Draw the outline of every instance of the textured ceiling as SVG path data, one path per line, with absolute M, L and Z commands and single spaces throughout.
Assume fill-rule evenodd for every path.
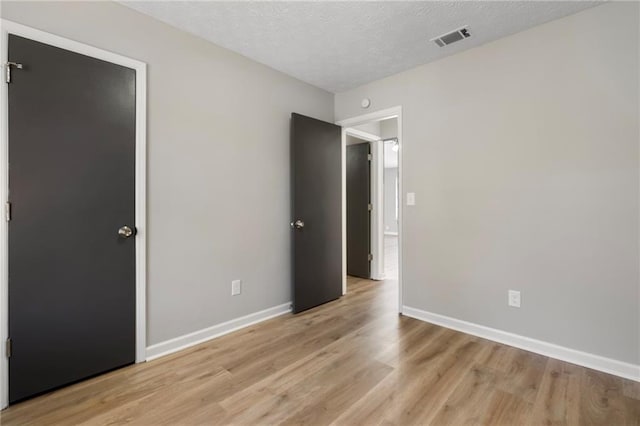
M 341 1 L 284 2 L 154 1 L 123 1 L 125 5 L 304 81 L 332 92 L 341 92 L 414 67 L 579 11 L 599 4 L 594 2 L 562 1 L 475 1 L 453 2 L 391 1 L 379 2 Z M 440 49 L 429 39 L 464 25 L 468 26 L 473 37 Z

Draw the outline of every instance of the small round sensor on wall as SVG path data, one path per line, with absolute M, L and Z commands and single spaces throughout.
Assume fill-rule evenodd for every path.
M 371 102 L 369 98 L 364 98 L 361 102 L 361 107 L 366 109 L 367 108 L 371 105 Z

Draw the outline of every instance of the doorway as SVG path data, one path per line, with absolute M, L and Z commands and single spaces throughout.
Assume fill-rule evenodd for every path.
M 398 287 L 398 309 L 400 313 L 402 304 L 401 267 L 401 219 L 402 215 L 401 194 L 401 107 L 388 109 L 337 122 L 343 127 L 343 245 L 344 249 L 343 272 L 343 294 L 347 293 L 347 279 L 352 280 L 356 277 L 377 280 Z M 360 152 L 359 159 L 368 152 L 369 156 L 369 187 L 363 190 L 366 173 L 362 171 L 362 160 L 354 161 L 355 152 Z M 356 273 L 352 271 L 363 271 L 363 267 L 355 268 L 354 265 L 362 265 L 363 249 L 368 245 L 369 249 L 368 258 L 368 274 Z M 369 200 L 367 216 L 362 212 L 365 198 Z M 362 231 L 363 225 L 368 220 L 367 231 Z M 358 228 L 358 232 L 353 231 L 353 227 Z M 356 208 L 360 213 L 353 212 Z
M 126 364 L 145 361 L 146 341 L 146 194 L 146 67 L 143 63 L 2 19 L 1 52 L 6 80 L 0 90 L 3 109 L 1 126 L 2 144 L 0 151 L 0 200 L 6 204 L 5 217 L 0 223 L 0 274 L 1 338 L 7 345 L 7 356 L 0 357 L 0 407 Z

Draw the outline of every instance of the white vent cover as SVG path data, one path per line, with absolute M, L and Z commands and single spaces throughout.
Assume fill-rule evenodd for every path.
M 436 43 L 439 47 L 443 47 L 456 42 L 470 37 L 471 35 L 468 29 L 468 26 L 464 26 L 448 33 L 441 35 L 430 40 Z

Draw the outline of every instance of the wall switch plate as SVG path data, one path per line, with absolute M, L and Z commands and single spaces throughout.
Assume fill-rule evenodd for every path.
M 240 280 L 233 280 L 232 283 L 231 295 L 233 296 L 240 295 L 241 293 L 241 287 L 242 281 Z
M 520 308 L 521 304 L 521 296 L 520 291 L 510 290 L 508 292 L 508 305 L 512 307 Z
M 414 206 L 415 204 L 415 193 L 411 192 L 409 192 L 408 194 L 407 192 L 406 204 L 409 206 Z

